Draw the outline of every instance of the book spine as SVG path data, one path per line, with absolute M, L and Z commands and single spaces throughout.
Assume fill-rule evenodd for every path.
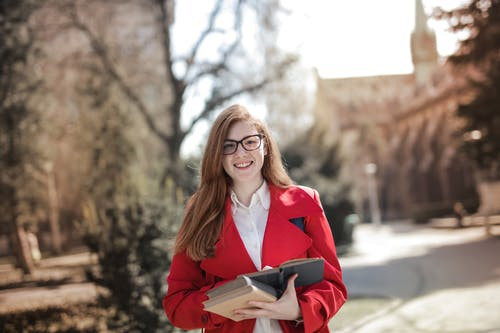
M 279 271 L 279 287 L 277 290 L 278 294 L 278 298 L 280 298 L 284 292 L 286 288 L 285 274 L 285 270 L 282 268 L 280 268 Z

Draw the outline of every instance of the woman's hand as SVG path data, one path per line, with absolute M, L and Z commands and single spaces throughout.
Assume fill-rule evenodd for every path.
M 298 320 L 301 316 L 301 311 L 294 286 L 294 282 L 298 275 L 295 274 L 289 278 L 286 289 L 281 298 L 274 302 L 266 302 L 252 301 L 248 302 L 249 306 L 253 308 L 239 309 L 235 310 L 234 314 L 241 319 L 249 319 L 262 317 L 279 320 Z

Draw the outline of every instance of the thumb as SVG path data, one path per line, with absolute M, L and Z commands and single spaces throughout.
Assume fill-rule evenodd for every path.
M 294 282 L 298 276 L 297 272 L 288 279 L 287 286 L 285 293 L 288 292 L 293 291 L 295 287 Z

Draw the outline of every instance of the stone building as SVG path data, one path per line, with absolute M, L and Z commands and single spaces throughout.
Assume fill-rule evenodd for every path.
M 370 199 L 375 200 L 383 220 L 411 218 L 421 221 L 451 212 L 454 203 L 460 201 L 470 210 L 478 209 L 478 199 L 475 173 L 471 162 L 461 156 L 456 149 L 457 143 L 456 129 L 460 126 L 460 120 L 455 114 L 457 105 L 473 95 L 464 77 L 453 73 L 448 66 L 439 63 L 435 33 L 429 29 L 421 0 L 416 0 L 416 14 L 415 27 L 411 37 L 412 60 L 414 65 L 414 72 L 410 74 L 334 79 L 317 78 L 317 92 L 315 110 L 314 140 L 323 144 L 339 144 L 344 165 L 341 176 L 353 185 L 352 196 L 358 210 L 367 221 L 373 214 L 373 206 L 370 213 Z M 375 182 L 374 191 L 369 188 Z

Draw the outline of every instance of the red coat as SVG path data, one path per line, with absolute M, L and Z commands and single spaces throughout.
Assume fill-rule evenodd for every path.
M 277 266 L 287 260 L 306 257 L 323 257 L 325 261 L 324 281 L 309 286 L 297 288 L 297 294 L 303 317 L 304 323 L 296 326 L 294 321 L 279 321 L 283 332 L 328 332 L 328 322 L 344 303 L 347 297 L 347 292 L 342 280 L 341 269 L 337 258 L 332 234 L 316 191 L 305 187 L 291 186 L 285 190 L 269 184 L 271 203 L 262 248 L 262 266 Z M 205 292 L 213 287 L 224 283 L 240 274 L 257 271 L 247 252 L 232 218 L 230 198 L 227 198 L 225 208 L 225 219 L 221 234 L 215 246 L 215 256 L 201 261 L 192 261 L 184 252 L 174 255 L 167 280 L 168 290 L 163 300 L 163 306 L 169 319 L 174 326 L 186 329 L 205 328 L 207 332 L 252 332 L 255 324 L 255 319 L 237 322 L 203 310 L 203 303 L 207 298 Z M 305 216 L 305 232 L 293 224 L 288 219 Z

